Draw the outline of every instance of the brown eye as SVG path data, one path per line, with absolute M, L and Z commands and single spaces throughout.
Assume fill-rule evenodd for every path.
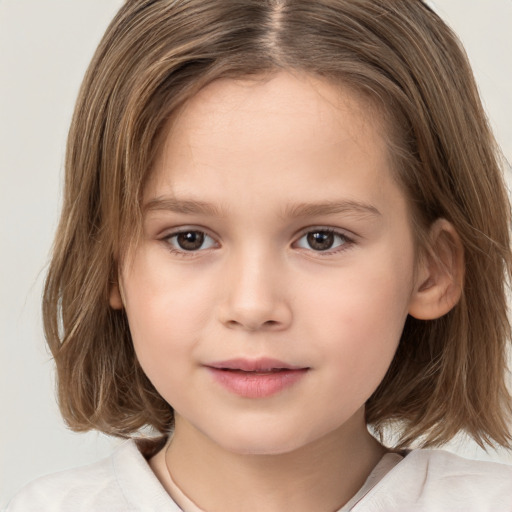
M 353 241 L 343 233 L 330 229 L 318 229 L 307 232 L 293 245 L 298 248 L 311 250 L 317 252 L 325 252 L 329 251 L 334 252 L 347 248 L 353 244 Z
M 178 232 L 165 237 L 164 241 L 169 244 L 170 247 L 173 252 L 195 252 L 211 248 L 217 245 L 214 239 L 203 232 L 198 230 L 186 230 L 184 231 Z
M 314 232 L 307 233 L 307 242 L 309 246 L 313 249 L 317 251 L 323 251 L 331 249 L 333 247 L 335 239 L 335 235 L 333 232 L 323 231 L 318 231 Z
M 176 238 L 178 244 L 181 249 L 188 251 L 194 251 L 200 249 L 203 244 L 204 240 L 204 233 L 199 232 L 195 231 L 179 233 Z

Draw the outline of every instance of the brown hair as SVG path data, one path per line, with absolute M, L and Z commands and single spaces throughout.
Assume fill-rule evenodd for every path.
M 441 444 L 463 430 L 480 443 L 508 444 L 511 439 L 507 423 L 512 408 L 505 383 L 507 346 L 510 336 L 505 290 L 511 268 L 509 206 L 500 170 L 499 154 L 486 120 L 467 59 L 455 36 L 436 14 L 418 0 L 129 0 L 124 4 L 109 27 L 91 63 L 80 92 L 68 140 L 64 203 L 45 289 L 43 307 L 46 336 L 57 365 L 60 407 L 66 421 L 75 430 L 95 429 L 125 437 L 148 425 L 163 433 L 172 428 L 173 412 L 144 374 L 135 356 L 125 313 L 109 307 L 109 290 L 117 278 L 117 262 L 141 228 L 140 195 L 158 151 L 162 131 L 175 111 L 204 86 L 217 78 L 257 76 L 283 69 L 296 69 L 347 85 L 374 99 L 400 136 L 390 141 L 398 175 L 413 206 L 415 226 L 420 235 L 439 217 L 451 222 L 460 236 L 465 253 L 465 281 L 460 303 L 442 319 L 422 322 L 409 316 L 395 357 L 384 380 L 366 404 L 367 421 L 379 432 L 390 422 L 400 422 L 400 447 L 421 438 L 423 446 Z

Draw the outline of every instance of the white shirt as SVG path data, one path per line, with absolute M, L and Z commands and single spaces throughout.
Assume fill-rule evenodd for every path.
M 337 512 L 512 512 L 512 466 L 488 462 L 471 461 L 440 450 L 414 450 L 404 457 L 394 454 L 386 454 L 370 475 L 365 484 L 355 497 Z M 91 465 L 43 477 L 31 483 L 16 495 L 7 508 L 7 512 L 182 512 L 196 512 L 200 510 L 176 487 L 172 490 L 181 507 L 171 499 L 156 477 L 133 441 L 126 441 L 109 457 Z

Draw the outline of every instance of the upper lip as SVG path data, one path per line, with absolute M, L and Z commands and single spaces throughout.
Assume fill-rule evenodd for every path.
M 215 362 L 207 364 L 208 367 L 221 370 L 238 370 L 250 372 L 277 370 L 277 369 L 288 370 L 302 370 L 308 367 L 296 366 L 276 359 L 270 358 L 247 359 L 245 358 L 236 358 L 223 361 Z

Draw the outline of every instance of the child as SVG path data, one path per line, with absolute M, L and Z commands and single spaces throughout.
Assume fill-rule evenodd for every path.
M 495 148 L 464 53 L 446 25 L 420 0 L 127 0 L 110 26 L 84 80 L 69 136 L 64 205 L 43 301 L 46 335 L 57 364 L 61 413 L 76 431 L 96 430 L 131 439 L 149 425 L 160 437 L 126 442 L 107 461 L 38 480 L 14 498 L 8 511 L 283 511 L 512 511 L 512 467 L 469 461 L 439 450 L 413 448 L 440 446 L 462 431 L 484 444 L 510 445 L 510 397 L 504 382 L 509 334 L 505 288 L 511 268 L 509 207 Z M 384 447 L 382 435 L 391 426 L 400 437 L 393 447 Z

